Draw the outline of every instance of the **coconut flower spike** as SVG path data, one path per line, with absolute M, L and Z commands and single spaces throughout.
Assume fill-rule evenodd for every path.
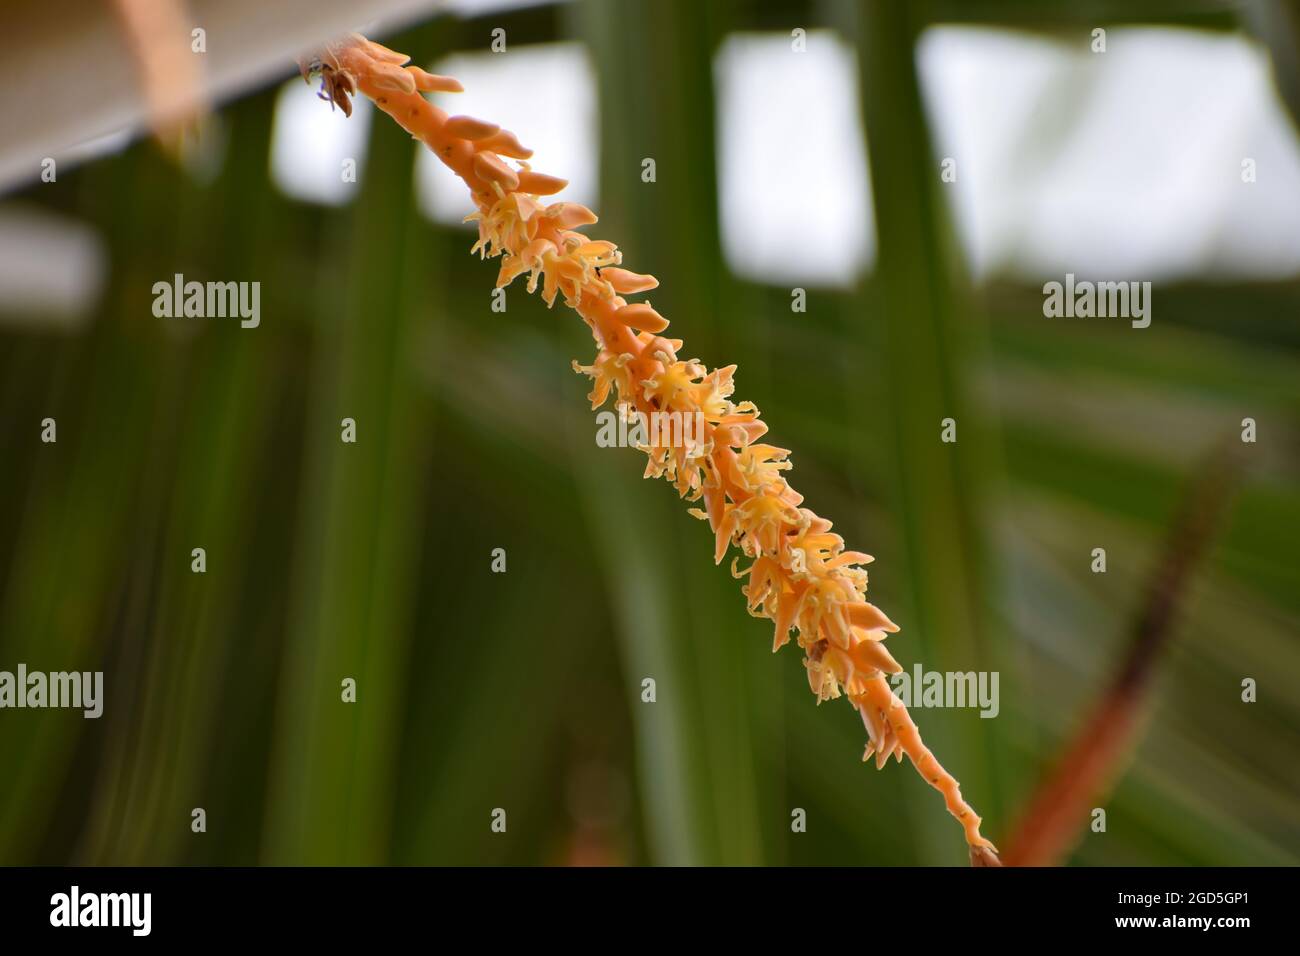
M 532 170 L 525 161 L 533 154 L 511 134 L 488 120 L 449 114 L 423 97 L 429 91 L 460 92 L 459 82 L 407 65 L 409 58 L 354 33 L 301 63 L 305 75 L 321 74 L 323 98 L 350 113 L 349 96 L 365 95 L 467 183 L 479 234 L 473 252 L 502 260 L 496 283 L 502 288 L 520 277 L 552 307 L 558 300 L 577 312 L 591 330 L 598 350 L 591 364 L 573 366 L 592 379 L 592 408 L 612 399 L 625 414 L 681 413 L 683 421 L 704 421 L 703 433 L 686 448 L 647 447 L 647 476 L 666 478 L 713 529 L 717 562 L 733 547 L 740 552 L 732 564 L 751 614 L 774 622 L 774 651 L 794 638 L 804 652 L 809 686 L 819 702 L 845 696 L 861 716 L 868 738 L 864 759 L 874 758 L 877 767 L 906 755 L 923 778 L 943 795 L 948 811 L 961 823 L 973 865 L 999 865 L 994 846 L 980 834 L 981 819 L 963 799 L 957 782 L 926 747 L 908 711 L 888 685 L 887 675 L 903 670 L 885 648 L 884 638 L 899 628 L 866 599 L 868 555 L 848 550 L 829 522 L 809 510 L 785 477 L 792 466 L 788 450 L 760 442 L 767 429 L 753 403 L 732 401 L 734 366 L 710 370 L 696 360 L 680 358 L 682 340 L 664 338 L 669 321 L 640 296 L 658 286 L 656 278 L 622 268 L 622 256 L 613 243 L 589 238 L 579 230 L 598 222 L 594 212 L 576 203 L 545 201 L 566 186 L 565 180 Z

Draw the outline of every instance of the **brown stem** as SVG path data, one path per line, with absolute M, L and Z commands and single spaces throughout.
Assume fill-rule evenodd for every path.
M 1063 860 L 1075 844 L 1090 809 L 1118 775 L 1140 732 L 1144 707 L 1158 662 L 1169 642 L 1190 575 L 1210 545 L 1240 475 L 1240 457 L 1233 445 L 1226 441 L 1208 455 L 1171 524 L 1163 554 L 1151 578 L 1123 664 L 1050 775 L 1037 790 L 1005 856 L 1006 865 L 1025 866 L 1055 865 Z

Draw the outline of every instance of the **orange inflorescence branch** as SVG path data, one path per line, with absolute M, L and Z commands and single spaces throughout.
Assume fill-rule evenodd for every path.
M 567 186 L 567 181 L 531 170 L 526 161 L 533 154 L 498 125 L 466 116 L 450 116 L 421 95 L 431 91 L 460 92 L 459 82 L 406 64 L 409 58 L 355 34 L 332 45 L 303 66 L 305 76 L 320 70 L 325 96 L 350 114 L 349 94 L 362 93 L 430 149 L 468 185 L 478 211 L 466 218 L 478 222 L 479 238 L 472 251 L 501 260 L 498 288 L 525 274 L 529 292 L 539 289 L 549 307 L 559 296 L 586 321 L 600 350 L 590 366 L 573 365 L 593 380 L 592 408 L 598 408 L 613 394 L 621 412 L 647 419 L 657 413 L 704 421 L 703 434 L 689 441 L 672 441 L 659 429 L 649 430 L 647 477 L 665 477 L 686 500 L 704 503 L 691 513 L 708 521 L 715 534 L 715 562 L 720 562 L 732 544 L 751 562 L 743 570 L 731 563 L 752 614 L 775 622 L 774 650 L 787 643 L 795 629 L 811 688 L 819 702 L 845 694 L 861 715 L 869 739 L 864 759 L 874 756 L 877 766 L 906 754 L 924 779 L 943 794 L 948 810 L 962 824 L 974 864 L 997 865 L 994 846 L 979 834 L 980 818 L 961 796 L 958 783 L 925 746 L 907 710 L 888 685 L 886 676 L 903 670 L 884 646 L 884 637 L 899 628 L 866 598 L 868 555 L 848 550 L 829 522 L 809 510 L 782 474 L 792 467 L 788 451 L 759 441 L 767 430 L 752 402 L 732 402 L 734 366 L 709 370 L 697 360 L 680 360 L 682 341 L 663 337 L 669 322 L 648 303 L 625 299 L 658 287 L 656 278 L 621 269 L 621 255 L 614 243 L 589 238 L 576 230 L 598 221 L 592 211 L 576 203 L 542 201 Z

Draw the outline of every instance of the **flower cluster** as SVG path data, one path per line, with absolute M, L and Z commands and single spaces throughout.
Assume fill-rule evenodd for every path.
M 868 738 L 864 760 L 874 756 L 877 766 L 906 754 L 927 781 L 943 793 L 949 811 L 962 823 L 974 862 L 996 863 L 992 845 L 979 834 L 980 818 L 962 798 L 957 783 L 925 747 L 907 711 L 889 687 L 886 676 L 903 670 L 885 647 L 884 638 L 899 628 L 866 598 L 868 554 L 848 550 L 830 522 L 803 506 L 803 497 L 788 483 L 789 451 L 759 441 L 768 431 L 753 403 L 733 401 L 735 365 L 709 371 L 698 359 L 681 359 L 682 340 L 664 337 L 669 323 L 649 302 L 629 300 L 657 288 L 656 278 L 622 269 L 622 255 L 612 242 L 591 239 L 577 230 L 598 221 L 589 208 L 570 202 L 546 202 L 567 183 L 529 168 L 530 151 L 497 125 L 467 116 L 450 116 L 420 95 L 429 90 L 459 91 L 459 82 L 404 65 L 408 58 L 356 35 L 329 47 L 309 65 L 322 73 L 325 95 L 347 108 L 347 95 L 357 91 L 369 97 L 464 180 L 472 194 L 479 237 L 473 249 L 485 258 L 499 258 L 498 288 L 526 275 L 529 292 L 539 291 L 549 307 L 559 298 L 585 320 L 599 349 L 592 363 L 573 367 L 590 378 L 593 410 L 613 398 L 624 415 L 701 414 L 706 425 L 704 437 L 688 445 L 649 444 L 646 477 L 664 477 L 687 501 L 702 504 L 691 513 L 708 522 L 715 536 L 715 561 L 720 563 L 731 546 L 740 550 L 732 563 L 752 615 L 774 622 L 773 650 L 794 639 L 803 650 L 808 681 L 819 702 L 844 695 L 861 715 Z

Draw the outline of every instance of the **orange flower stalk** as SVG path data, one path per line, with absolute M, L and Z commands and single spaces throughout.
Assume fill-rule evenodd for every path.
M 848 550 L 829 522 L 808 509 L 782 474 L 792 467 L 787 450 L 759 442 L 767 430 L 752 402 L 732 402 L 734 366 L 710 370 L 695 360 L 680 360 L 682 341 L 663 337 L 669 322 L 648 303 L 626 299 L 658 287 L 657 279 L 621 268 L 621 254 L 612 242 L 591 239 L 576 230 L 598 221 L 592 211 L 576 203 L 543 201 L 565 187 L 567 181 L 532 170 L 526 162 L 532 155 L 513 135 L 492 123 L 465 116 L 450 116 L 421 95 L 429 91 L 460 92 L 460 83 L 406 64 L 409 58 L 354 34 L 302 64 L 305 77 L 320 71 L 325 96 L 350 114 L 350 95 L 360 91 L 422 143 L 467 183 L 477 210 L 466 220 L 478 222 L 480 257 L 500 257 L 499 288 L 526 274 L 528 292 L 540 291 L 548 307 L 561 297 L 590 327 L 599 350 L 590 366 L 573 365 L 592 379 L 592 409 L 600 407 L 612 395 L 625 415 L 681 414 L 682 421 L 704 419 L 704 435 L 674 445 L 657 429 L 649 430 L 647 477 L 665 477 L 685 499 L 704 503 L 691 511 L 714 530 L 716 563 L 735 545 L 750 562 L 743 570 L 731 563 L 753 615 L 774 621 L 774 650 L 787 643 L 794 628 L 811 688 L 819 702 L 845 694 L 861 715 L 869 740 L 863 760 L 874 756 L 877 767 L 906 754 L 923 778 L 943 794 L 949 812 L 961 822 L 974 864 L 997 865 L 996 849 L 979 832 L 981 819 L 962 798 L 958 784 L 924 745 L 916 726 L 884 676 L 903 671 L 885 647 L 884 637 L 899 628 L 866 599 L 868 554 Z

